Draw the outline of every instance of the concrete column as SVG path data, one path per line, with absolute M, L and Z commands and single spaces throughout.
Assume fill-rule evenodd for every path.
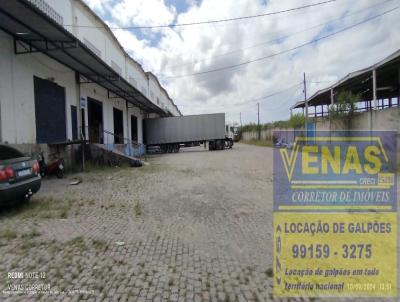
M 128 102 L 129 101 L 125 100 L 126 110 L 126 122 L 127 130 L 126 137 L 130 142 L 131 137 L 131 133 L 129 125 L 130 125 L 130 120 L 129 107 Z
M 376 110 L 377 108 L 377 84 L 376 73 L 376 69 L 373 69 L 373 109 Z
M 334 103 L 334 94 L 333 89 L 330 89 L 330 97 L 331 105 L 335 104 Z
M 397 104 L 399 108 L 400 100 L 400 68 L 399 66 L 398 73 L 398 93 Z

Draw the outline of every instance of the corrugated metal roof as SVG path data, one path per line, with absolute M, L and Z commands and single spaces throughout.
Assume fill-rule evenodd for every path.
M 374 69 L 378 70 L 378 69 L 386 67 L 392 64 L 400 64 L 400 49 L 393 53 L 377 63 L 366 68 L 355 71 L 348 74 L 344 77 L 335 83 L 328 87 L 324 89 L 319 90 L 307 99 L 309 105 L 313 105 L 313 101 L 320 97 L 324 97 L 328 92 L 330 97 L 330 89 L 337 89 L 341 87 L 358 78 L 368 78 Z M 305 107 L 305 101 L 299 101 L 290 108 L 291 109 L 301 108 Z M 330 101 L 325 104 L 326 105 L 330 104 Z

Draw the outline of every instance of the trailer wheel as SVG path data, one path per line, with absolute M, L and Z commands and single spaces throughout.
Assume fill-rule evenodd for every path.
M 224 148 L 224 143 L 225 145 L 224 141 L 218 140 L 216 142 L 216 150 L 223 150 Z
M 209 141 L 209 151 L 211 151 L 215 150 L 215 141 Z
M 232 149 L 233 145 L 233 141 L 231 138 L 229 141 L 229 149 Z
M 162 153 L 166 153 L 167 151 L 167 146 L 164 144 L 163 143 L 160 147 Z
M 179 148 L 180 148 L 179 144 L 174 144 L 173 147 L 173 151 L 174 153 L 178 153 L 179 152 Z

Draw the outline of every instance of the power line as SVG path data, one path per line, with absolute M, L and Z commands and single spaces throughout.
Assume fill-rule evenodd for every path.
M 237 106 L 244 105 L 250 103 L 257 102 L 261 102 L 264 100 L 272 97 L 283 93 L 289 91 L 298 86 L 303 85 L 303 82 L 300 82 L 296 84 L 291 86 L 267 95 L 257 98 L 241 102 L 232 104 L 233 106 Z
M 326 1 L 310 4 L 289 9 L 272 12 L 261 14 L 246 16 L 231 18 L 211 20 L 207 21 L 203 21 L 184 23 L 174 23 L 166 25 L 146 25 L 140 26 L 118 27 L 110 27 L 110 29 L 147 29 L 168 28 L 172 28 L 197 25 L 212 24 L 242 20 L 257 18 L 280 14 L 304 9 L 322 5 L 338 1 L 336 0 L 326 0 Z M 74 27 L 97 28 L 104 28 L 103 26 L 99 27 L 100 26 L 80 25 L 63 25 L 69 27 Z
M 328 38 L 356 27 L 378 18 L 389 13 L 394 11 L 400 8 L 400 6 L 396 7 L 362 21 L 346 27 L 342 28 L 342 29 L 327 35 L 314 39 L 310 41 L 282 51 L 266 56 L 251 60 L 236 64 L 214 69 L 190 74 L 186 74 L 174 76 L 164 75 L 157 75 L 161 78 L 167 79 L 171 79 L 195 76 L 217 72 L 235 68 L 239 67 L 271 58 L 280 55 L 290 52 L 315 43 Z
M 208 57 L 183 64 L 179 64 L 168 67 L 170 68 L 181 67 L 190 65 L 194 65 L 201 62 L 208 60 L 217 58 L 222 57 L 236 53 L 245 51 L 246 50 L 270 44 L 296 35 L 310 30 L 316 28 L 341 20 L 360 13 L 364 11 L 393 1 L 394 0 L 385 0 L 387 1 L 380 2 L 376 4 L 366 7 L 355 12 L 350 14 L 348 14 L 342 17 L 331 19 L 329 21 L 317 24 L 312 26 L 277 38 L 257 44 L 239 49 L 234 50 L 217 55 Z

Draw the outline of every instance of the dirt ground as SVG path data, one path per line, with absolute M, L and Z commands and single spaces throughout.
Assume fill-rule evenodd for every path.
M 272 260 L 273 238 L 272 211 L 273 196 L 272 185 L 272 148 L 236 144 L 232 150 L 209 152 L 199 147 L 186 149 L 177 154 L 155 155 L 148 157 L 148 164 L 140 168 L 118 168 L 94 169 L 89 173 L 69 175 L 64 179 L 45 179 L 40 192 L 24 207 L 2 210 L 0 214 L 0 300 L 86 301 L 272 301 Z M 8 272 L 39 272 L 38 278 L 10 279 Z M 30 282 L 45 290 L 40 294 L 27 294 L 26 287 Z M 82 183 L 75 186 L 70 185 L 72 178 L 82 179 Z M 302 298 L 290 299 L 276 299 L 273 301 L 307 301 Z M 339 301 L 336 299 L 311 299 L 315 301 Z M 9 286 L 17 287 L 11 293 Z

